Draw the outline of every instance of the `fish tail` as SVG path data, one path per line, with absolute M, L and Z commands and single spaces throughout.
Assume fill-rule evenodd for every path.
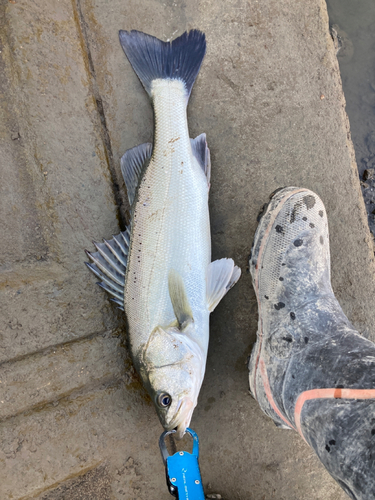
M 164 42 L 150 35 L 135 30 L 129 31 L 119 30 L 119 36 L 121 45 L 129 61 L 148 94 L 151 96 L 151 85 L 153 80 L 158 79 L 175 79 L 183 81 L 187 92 L 187 98 L 189 98 L 194 82 L 197 76 L 206 51 L 206 42 L 204 33 L 198 30 L 193 30 L 184 33 L 179 37 L 169 42 Z

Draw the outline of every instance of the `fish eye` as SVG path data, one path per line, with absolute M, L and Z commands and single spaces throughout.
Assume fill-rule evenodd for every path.
M 157 401 L 160 407 L 167 407 L 171 405 L 172 400 L 171 396 L 167 393 L 162 393 L 160 394 L 159 395 Z

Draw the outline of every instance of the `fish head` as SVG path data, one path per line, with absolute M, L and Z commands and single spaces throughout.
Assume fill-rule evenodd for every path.
M 142 377 L 154 403 L 159 419 L 166 430 L 176 429 L 176 438 L 181 439 L 189 425 L 197 401 L 205 370 L 205 356 L 200 346 L 189 336 L 188 331 L 181 332 L 177 327 L 171 327 L 167 329 L 157 327 L 152 333 L 143 353 Z

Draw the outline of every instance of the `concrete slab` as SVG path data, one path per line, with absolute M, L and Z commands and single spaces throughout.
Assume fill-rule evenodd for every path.
M 5 362 L 0 365 L 0 385 L 1 389 L 0 412 L 0 420 L 8 418 L 29 410 L 38 409 L 50 403 L 55 403 L 81 389 L 104 384 L 110 381 L 117 380 L 123 375 L 126 356 L 120 345 L 120 339 L 103 334 L 49 348 L 14 361 Z
M 248 394 L 246 360 L 255 339 L 257 323 L 256 301 L 246 267 L 259 209 L 277 186 L 296 185 L 313 189 L 324 199 L 330 221 L 333 287 L 348 317 L 363 334 L 372 336 L 375 314 L 371 302 L 375 290 L 373 250 L 356 170 L 337 61 L 329 31 L 325 3 L 321 0 L 211 1 L 111 0 L 51 0 L 34 3 L 19 0 L 2 5 L 2 60 L 0 149 L 4 153 L 2 195 L 6 242 L 0 249 L 3 328 L 0 337 L 1 371 L 8 389 L 0 388 L 0 400 L 7 401 L 0 424 L 0 497 L 4 499 L 169 499 L 157 443 L 161 428 L 152 406 L 133 371 L 126 350 L 112 334 L 124 328 L 123 321 L 83 265 L 83 250 L 94 239 L 108 238 L 123 226 L 127 205 L 118 161 L 126 149 L 152 139 L 153 123 L 150 102 L 118 45 L 118 29 L 138 29 L 168 40 L 193 27 L 205 31 L 209 49 L 192 94 L 188 112 L 191 137 L 206 131 L 212 156 L 211 208 L 213 257 L 234 257 L 244 276 L 211 317 L 211 340 L 206 376 L 192 423 L 201 440 L 201 467 L 206 493 L 219 493 L 226 499 L 344 500 L 345 495 L 325 471 L 309 448 L 294 433 L 276 429 Z
M 86 64 L 70 3 L 45 1 L 36 3 L 10 2 L 1 5 L 1 107 L 0 144 L 2 155 L 1 203 L 4 210 L 1 225 L 0 324 L 1 338 L 0 361 L 16 358 L 56 344 L 106 330 L 118 325 L 116 317 L 102 311 L 106 300 L 92 285 L 92 281 L 82 266 L 84 256 L 83 249 L 91 245 L 92 234 L 104 230 L 116 232 L 118 227 L 116 206 L 112 182 L 106 159 L 106 151 Z

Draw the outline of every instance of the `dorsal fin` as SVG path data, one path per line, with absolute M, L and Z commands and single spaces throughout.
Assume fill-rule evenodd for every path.
M 149 160 L 152 154 L 152 143 L 145 143 L 127 150 L 121 159 L 121 169 L 127 191 L 130 206 L 132 206 L 135 197 L 136 189 L 139 183 L 141 173 L 142 173 L 144 166 Z
M 187 296 L 184 284 L 182 278 L 178 272 L 172 269 L 171 269 L 168 276 L 168 281 L 169 293 L 175 315 L 177 320 L 179 324 L 180 330 L 183 330 L 189 323 L 193 322 L 193 315 Z
M 194 139 L 190 139 L 193 154 L 199 163 L 201 167 L 207 178 L 208 185 L 210 185 L 211 164 L 210 157 L 210 151 L 207 145 L 206 138 L 206 134 L 202 133 Z
M 234 261 L 232 259 L 224 258 L 223 259 L 217 260 L 210 263 L 207 270 L 207 289 L 206 293 L 207 297 L 207 303 L 209 311 L 212 312 L 223 297 L 231 289 L 241 276 L 241 269 L 234 265 Z

